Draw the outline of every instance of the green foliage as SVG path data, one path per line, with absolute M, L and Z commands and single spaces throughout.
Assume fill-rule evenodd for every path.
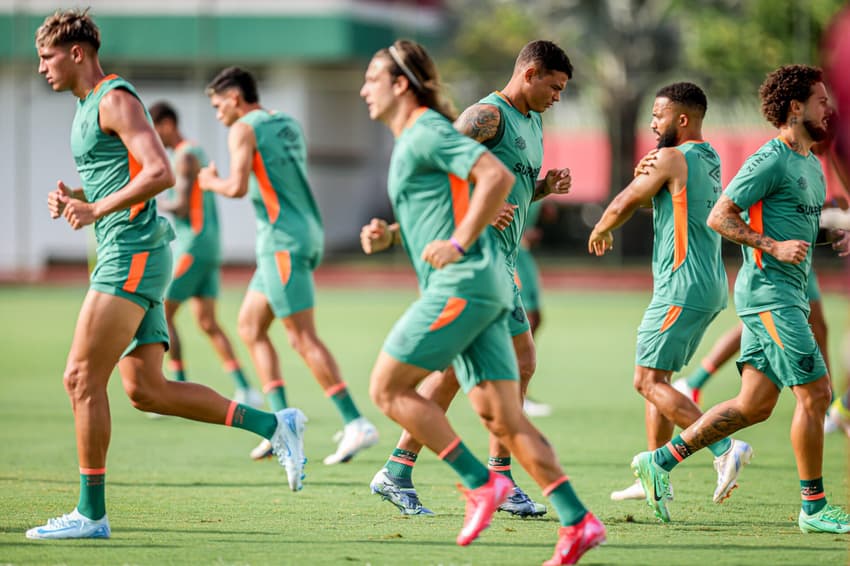
M 385 460 L 397 438 L 399 428 L 379 414 L 367 397 L 368 375 L 387 330 L 415 296 L 415 290 L 319 290 L 317 314 L 319 331 L 336 356 L 360 409 L 379 426 L 380 444 L 344 465 L 325 467 L 320 460 L 335 448 L 331 436 L 340 424 L 338 415 L 286 343 L 282 327 L 273 332 L 292 401 L 309 415 L 306 448 L 309 460 L 304 491 L 289 493 L 282 469 L 271 461 L 253 463 L 246 456 L 257 440 L 243 431 L 169 418 L 150 420 L 130 407 L 116 375 L 110 384 L 113 431 L 107 474 L 107 503 L 114 536 L 110 541 L 27 541 L 24 529 L 72 509 L 78 489 L 72 415 L 60 379 L 83 288 L 58 288 L 0 289 L 0 325 L 11 330 L 0 344 L 0 510 L 0 562 L 19 565 L 182 564 L 250 565 L 273 564 L 486 564 L 496 566 L 540 563 L 551 555 L 559 524 L 551 514 L 541 520 L 519 520 L 499 514 L 479 541 L 464 549 L 453 544 L 463 519 L 463 504 L 451 472 L 431 453 L 422 454 L 414 475 L 423 501 L 439 515 L 429 518 L 405 518 L 369 492 L 368 481 Z M 633 481 L 627 465 L 632 455 L 644 446 L 643 403 L 631 386 L 635 330 L 649 293 L 598 293 L 571 290 L 545 293 L 545 322 L 538 341 L 539 365 L 530 393 L 554 406 L 554 415 L 535 421 L 557 451 L 581 498 L 608 526 L 608 545 L 589 553 L 582 564 L 668 564 L 675 549 L 687 549 L 687 563 L 721 565 L 756 564 L 846 564 L 848 559 L 846 536 L 802 535 L 793 521 L 799 506 L 797 477 L 788 435 L 793 403 L 787 390 L 770 420 L 738 435 L 755 446 L 755 459 L 740 477 L 740 487 L 723 506 L 710 503 L 716 477 L 708 454 L 698 454 L 674 472 L 673 524 L 659 525 L 643 502 L 611 502 L 608 493 Z M 179 315 L 189 377 L 228 394 L 233 386 L 187 310 Z M 847 441 L 835 434 L 826 440 L 825 479 L 830 502 L 848 505 Z M 466 400 L 459 398 L 449 416 L 469 447 L 484 458 L 488 439 Z M 733 395 L 740 383 L 732 364 L 723 368 L 703 392 L 709 405 Z M 839 346 L 848 300 L 827 294 L 824 303 L 834 347 Z M 235 339 L 235 320 L 243 289 L 227 289 L 219 309 L 222 323 Z M 694 369 L 713 341 L 736 320 L 729 309 L 713 324 L 689 369 Z M 540 498 L 540 490 L 517 465 L 514 475 L 534 498 Z M 244 350 L 236 344 L 250 379 L 257 383 Z
M 706 0 L 699 2 L 688 0 L 677 0 L 676 10 L 681 20 L 686 56 L 682 66 L 683 70 L 695 73 L 713 98 L 726 99 L 756 97 L 759 86 L 767 73 L 781 65 L 793 63 L 818 64 L 819 58 L 818 47 L 824 30 L 830 19 L 843 4 L 843 0 L 754 0 L 740 1 Z

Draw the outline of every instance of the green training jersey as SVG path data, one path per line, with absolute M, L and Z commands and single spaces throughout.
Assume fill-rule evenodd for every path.
M 316 258 L 321 255 L 324 243 L 324 235 L 320 214 L 309 185 L 306 166 L 307 156 L 305 139 L 300 125 L 291 117 L 280 112 L 257 109 L 238 119 L 252 127 L 256 138 L 256 145 L 249 184 L 249 194 L 255 210 L 257 225 L 257 237 L 256 250 L 259 255 L 288 249 L 293 255 L 311 258 Z
M 201 190 L 197 177 L 190 189 L 188 197 L 188 215 L 184 217 L 174 215 L 174 222 L 176 234 L 176 252 L 181 253 L 187 253 L 198 259 L 216 261 L 220 260 L 220 238 L 216 199 L 214 192 Z M 208 164 L 208 159 L 201 146 L 183 139 L 176 147 L 172 155 L 172 164 L 176 163 L 184 154 L 192 154 L 202 168 Z
M 543 150 L 542 118 L 538 112 L 530 111 L 527 116 L 520 112 L 499 92 L 494 92 L 480 100 L 479 104 L 495 105 L 500 111 L 500 124 L 496 135 L 483 144 L 515 175 L 515 183 L 507 199 L 508 202 L 517 206 L 513 220 L 505 230 L 499 230 L 491 226 L 490 229 L 496 236 L 508 261 L 508 267 L 512 272 L 515 267 L 517 251 L 526 224 L 529 207 L 532 201 L 537 180 L 542 166 Z
M 71 131 L 71 148 L 87 202 L 93 203 L 125 187 L 141 170 L 141 166 L 118 136 L 105 133 L 100 127 L 99 114 L 99 105 L 104 96 L 113 89 L 119 88 L 127 91 L 141 101 L 133 86 L 125 80 L 113 74 L 103 78 L 84 99 L 79 99 Z M 94 224 L 98 258 L 103 259 L 106 255 L 134 253 L 165 246 L 175 237 L 169 221 L 157 214 L 155 198 L 146 201 L 101 217 Z
M 432 109 L 418 109 L 395 142 L 388 174 L 388 193 L 396 218 L 399 223 L 404 247 L 414 266 L 421 291 L 430 290 L 442 291 L 450 295 L 501 303 L 507 308 L 511 305 L 510 279 L 504 273 L 504 257 L 491 233 L 485 230 L 476 242 L 470 245 L 460 260 L 441 269 L 435 269 L 420 258 L 424 248 L 433 240 L 448 240 L 467 211 L 471 194 L 468 178 L 472 167 L 486 150 L 484 146 L 456 131 L 447 119 Z
M 721 236 L 707 226 L 707 218 L 721 192 L 720 159 L 708 142 L 686 142 L 674 148 L 683 154 L 687 164 L 687 178 L 685 187 L 675 195 L 671 193 L 668 186 L 662 187 L 652 199 L 653 208 L 654 241 L 652 262 L 654 285 L 652 302 L 681 306 L 700 311 L 715 312 L 725 308 L 728 300 L 728 283 L 721 255 Z
M 744 211 L 742 216 L 752 229 L 778 241 L 801 240 L 814 245 L 819 227 L 819 218 L 825 198 L 825 181 L 820 162 L 813 153 L 803 156 L 793 150 L 778 137 L 769 141 L 748 159 L 727 187 L 724 194 Z M 810 247 L 804 261 L 797 265 L 781 262 L 770 255 L 748 246 L 743 246 L 743 264 L 735 283 L 735 300 L 737 312 L 742 315 L 756 313 L 789 306 L 797 306 L 809 312 L 807 290 L 813 247 Z

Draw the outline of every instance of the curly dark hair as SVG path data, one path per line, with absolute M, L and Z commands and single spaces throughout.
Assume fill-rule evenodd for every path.
M 812 88 L 816 83 L 823 82 L 823 73 L 820 68 L 806 65 L 786 65 L 770 73 L 760 87 L 759 91 L 762 113 L 771 124 L 778 128 L 787 123 L 791 100 L 804 102 L 812 95 Z
M 664 86 L 657 91 L 656 98 L 668 98 L 670 101 L 695 110 L 699 113 L 700 117 L 704 117 L 707 109 L 707 98 L 703 90 L 695 84 L 688 82 L 679 82 Z
M 253 75 L 249 71 L 233 66 L 224 69 L 218 73 L 206 87 L 206 95 L 211 96 L 214 94 L 220 94 L 230 89 L 235 88 L 240 91 L 246 103 L 255 103 L 259 102 L 259 98 L 256 81 Z

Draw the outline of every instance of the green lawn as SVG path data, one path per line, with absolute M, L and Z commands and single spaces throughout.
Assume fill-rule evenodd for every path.
M 368 482 L 394 446 L 399 430 L 373 407 L 366 394 L 369 371 L 388 329 L 414 296 L 414 290 L 369 292 L 320 289 L 317 326 L 335 355 L 362 411 L 379 426 L 382 436 L 379 445 L 344 465 L 326 467 L 320 462 L 335 448 L 331 437 L 341 424 L 336 412 L 287 344 L 282 327 L 275 330 L 291 403 L 309 415 L 306 444 L 309 461 L 304 491 L 289 492 L 282 468 L 271 462 L 253 463 L 246 456 L 258 439 L 243 431 L 170 419 L 152 420 L 131 408 L 116 378 L 111 383 L 113 434 L 108 466 L 107 504 L 114 537 L 108 541 L 28 541 L 24 530 L 72 509 L 77 499 L 78 481 L 72 417 L 60 378 L 83 288 L 0 288 L 0 442 L 0 563 L 19 564 L 473 564 L 492 565 L 539 564 L 551 555 L 558 525 L 554 515 L 541 520 L 521 520 L 499 515 L 476 543 L 464 549 L 453 544 L 463 518 L 463 503 L 453 473 L 430 453 L 423 453 L 414 475 L 423 502 L 439 514 L 429 518 L 406 518 L 368 492 Z M 628 462 L 644 445 L 643 402 L 631 387 L 635 332 L 649 293 L 550 292 L 545 295 L 545 322 L 538 341 L 539 363 L 531 394 L 554 405 L 554 416 L 535 421 L 554 445 L 580 496 L 608 527 L 608 544 L 586 555 L 584 564 L 847 564 L 849 537 L 801 534 L 795 525 L 799 505 L 798 482 L 788 435 L 793 400 L 787 391 L 770 421 L 738 435 L 753 445 L 756 454 L 731 499 L 719 507 L 711 502 L 715 479 L 709 452 L 698 454 L 674 471 L 673 523 L 660 525 L 643 502 L 611 502 L 608 493 L 632 482 Z M 181 319 L 188 376 L 230 395 L 232 386 L 205 340 L 195 330 L 187 309 Z M 825 483 L 831 502 L 848 505 L 847 440 L 835 434 L 826 440 Z M 463 398 L 449 415 L 467 444 L 485 459 L 487 437 Z M 834 365 L 841 371 L 839 349 L 848 311 L 847 299 L 825 295 Z M 705 390 L 704 403 L 711 404 L 735 394 L 739 380 L 732 365 L 723 368 Z M 241 288 L 225 291 L 219 313 L 233 340 Z M 726 311 L 715 323 L 690 367 L 694 369 L 715 338 L 735 322 L 734 312 Z M 534 498 L 541 492 L 519 469 L 514 475 Z M 257 382 L 241 343 L 238 350 L 252 380 Z

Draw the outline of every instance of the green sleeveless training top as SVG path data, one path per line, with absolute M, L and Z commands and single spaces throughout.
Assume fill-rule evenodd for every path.
M 501 116 L 499 129 L 495 137 L 483 143 L 515 176 L 515 183 L 506 201 L 516 205 L 514 220 L 504 231 L 491 227 L 499 242 L 511 268 L 515 267 L 517 251 L 526 223 L 528 212 L 542 165 L 543 157 L 543 139 L 541 114 L 531 111 L 525 116 L 515 108 L 498 92 L 494 92 L 480 100 L 478 104 L 489 104 L 498 107 Z
M 681 306 L 700 311 L 711 312 L 725 309 L 728 298 L 728 283 L 721 255 L 721 236 L 707 225 L 707 218 L 721 192 L 720 159 L 708 142 L 686 142 L 676 147 L 685 157 L 688 171 L 686 187 L 674 196 L 666 185 L 652 198 L 653 208 L 654 240 L 652 265 L 654 281 L 653 302 Z
M 324 237 L 320 213 L 309 186 L 306 167 L 307 154 L 305 140 L 300 126 L 293 118 L 280 112 L 258 109 L 247 114 L 238 120 L 251 126 L 256 137 L 256 150 L 253 157 L 252 173 L 249 183 L 249 194 L 254 206 L 257 223 L 257 239 L 256 250 L 258 254 L 286 250 L 295 255 L 314 258 L 317 263 L 323 249 Z
M 812 243 L 804 261 L 797 265 L 781 262 L 769 254 L 743 245 L 743 264 L 735 283 L 735 303 L 738 314 L 751 314 L 788 306 L 798 306 L 809 313 L 807 289 L 814 245 L 819 228 L 819 220 L 826 193 L 824 176 L 819 159 L 812 153 L 802 157 L 778 137 L 769 141 L 748 159 L 727 187 L 724 194 L 744 211 L 742 216 L 756 232 L 762 233 L 778 241 L 800 240 Z
M 404 247 L 414 267 L 421 291 L 432 290 L 454 296 L 499 303 L 506 308 L 511 304 L 510 278 L 505 275 L 504 256 L 491 233 L 485 230 L 474 244 L 470 245 L 460 260 L 441 269 L 435 269 L 420 257 L 424 249 L 433 240 L 448 240 L 467 211 L 472 191 L 467 180 L 472 168 L 487 148 L 457 132 L 446 118 L 433 110 L 422 107 L 415 112 L 395 142 L 388 174 L 388 193 L 396 218 L 399 223 Z
M 130 153 L 117 135 L 108 135 L 101 129 L 99 119 L 99 103 L 108 92 L 116 88 L 124 89 L 141 101 L 132 84 L 116 75 L 108 75 L 92 89 L 85 98 L 79 99 L 71 130 L 71 148 L 87 202 L 95 202 L 123 188 L 140 170 L 140 164 Z M 102 259 L 107 252 L 122 253 L 133 253 L 163 246 L 175 238 L 169 221 L 158 215 L 154 198 L 126 209 L 117 211 L 98 219 L 94 224 L 98 257 Z
M 220 260 L 220 241 L 219 224 L 217 212 L 216 197 L 213 192 L 202 190 L 196 178 L 189 192 L 188 215 L 184 217 L 173 216 L 177 238 L 175 249 L 176 253 L 187 253 L 198 259 L 216 261 Z M 201 167 L 208 165 L 208 159 L 202 147 L 195 143 L 184 140 L 172 152 L 172 164 L 176 163 L 181 156 L 187 154 L 193 155 Z

